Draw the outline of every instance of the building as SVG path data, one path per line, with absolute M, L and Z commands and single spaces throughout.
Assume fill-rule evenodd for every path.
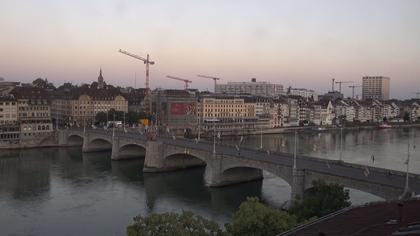
M 217 132 L 243 133 L 249 131 L 254 131 L 263 128 L 268 128 L 270 125 L 270 118 L 266 114 L 259 117 L 256 114 L 256 98 L 249 96 L 238 96 L 216 95 L 204 95 L 199 98 L 198 107 L 198 117 L 200 126 L 204 132 L 212 132 L 214 128 Z
M 263 81 L 258 83 L 254 77 L 250 82 L 229 82 L 226 84 L 216 84 L 216 93 L 232 95 L 246 94 L 258 96 L 262 96 L 273 97 L 279 96 L 283 94 L 283 85 L 266 82 Z
M 98 89 L 104 89 L 106 85 L 104 79 L 102 75 L 102 68 L 100 68 L 100 73 L 98 77 Z
M 52 116 L 61 126 L 66 125 L 75 125 L 79 126 L 84 125 L 89 125 L 95 123 L 95 117 L 98 113 L 102 112 L 106 113 L 111 110 L 120 111 L 127 113 L 128 111 L 128 102 L 118 89 L 108 87 L 103 89 L 93 88 L 86 86 L 81 87 L 65 88 L 61 88 L 56 91 L 52 100 Z
M 362 85 L 362 98 L 363 100 L 370 99 L 387 100 L 389 99 L 390 91 L 390 79 L 389 77 L 379 76 L 365 76 L 361 79 L 363 80 Z
M 287 94 L 290 95 L 295 96 L 299 96 L 304 98 L 307 100 L 318 101 L 318 95 L 314 90 L 310 90 L 302 88 L 291 88 L 291 86 L 288 90 Z
M 196 109 L 197 103 L 197 98 L 195 92 L 191 92 L 187 90 L 173 90 L 175 89 L 159 90 L 152 91 L 151 98 L 152 105 L 151 109 L 153 117 L 152 121 L 160 127 L 170 131 L 174 135 L 182 135 L 188 132 L 195 132 L 197 129 L 197 122 L 198 122 Z
M 10 93 L 16 98 L 17 106 L 17 110 L 18 122 L 20 126 L 20 139 L 21 143 L 27 142 L 31 142 L 38 139 L 42 139 L 49 136 L 53 131 L 53 126 L 51 116 L 51 110 L 50 95 L 47 90 L 42 88 L 30 87 L 15 87 Z
M 17 102 L 14 96 L 8 95 L 10 96 L 0 96 L 0 125 L 16 124 L 18 120 L 18 113 Z

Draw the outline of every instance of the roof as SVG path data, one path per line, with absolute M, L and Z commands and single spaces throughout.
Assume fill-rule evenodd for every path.
M 420 235 L 420 199 L 413 199 L 405 201 L 379 202 L 356 207 L 348 208 L 307 224 L 279 235 L 284 236 L 288 235 L 299 236 L 320 235 L 321 232 L 328 236 L 342 236 L 351 235 L 355 236 L 380 235 L 401 235 L 395 233 L 400 229 L 407 228 L 408 225 L 418 225 L 419 232 L 412 234 L 400 234 L 403 235 Z
M 15 87 L 10 93 L 17 99 L 48 99 L 50 98 L 50 94 L 46 90 L 42 88 L 32 87 Z

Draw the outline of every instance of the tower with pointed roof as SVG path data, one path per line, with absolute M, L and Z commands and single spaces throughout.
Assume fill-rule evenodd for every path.
M 103 89 L 105 87 L 105 83 L 102 75 L 102 68 L 100 68 L 100 73 L 98 79 L 98 89 Z

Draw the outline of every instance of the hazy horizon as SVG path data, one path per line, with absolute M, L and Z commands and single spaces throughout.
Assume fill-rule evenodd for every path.
M 318 1 L 199 1 L 140 1 L 130 0 L 82 1 L 44 0 L 40 1 L 4 0 L 0 2 L 0 76 L 9 81 L 30 82 L 39 77 L 45 78 L 57 85 L 67 82 L 80 84 L 96 81 L 101 65 L 105 81 L 110 84 L 122 86 L 134 86 L 134 78 L 137 74 L 137 87 L 144 87 L 145 67 L 141 62 L 117 52 L 120 48 L 141 56 L 149 54 L 156 64 L 150 67 L 151 88 L 183 88 L 183 83 L 166 79 L 167 74 L 192 80 L 191 88 L 213 91 L 213 81 L 196 77 L 197 73 L 222 77 L 221 83 L 232 81 L 250 81 L 254 76 L 259 81 L 268 81 L 294 87 L 312 89 L 321 94 L 330 90 L 332 77 L 338 80 L 353 81 L 359 86 L 364 75 L 383 75 L 391 78 L 391 98 L 415 98 L 415 92 L 420 90 L 420 1 L 365 0 L 345 1 L 324 0 Z M 346 96 L 352 95 L 347 83 L 342 89 Z

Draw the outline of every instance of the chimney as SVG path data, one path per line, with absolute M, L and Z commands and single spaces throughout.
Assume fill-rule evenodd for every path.
M 252 78 L 251 81 L 252 82 L 256 82 L 256 78 Z

